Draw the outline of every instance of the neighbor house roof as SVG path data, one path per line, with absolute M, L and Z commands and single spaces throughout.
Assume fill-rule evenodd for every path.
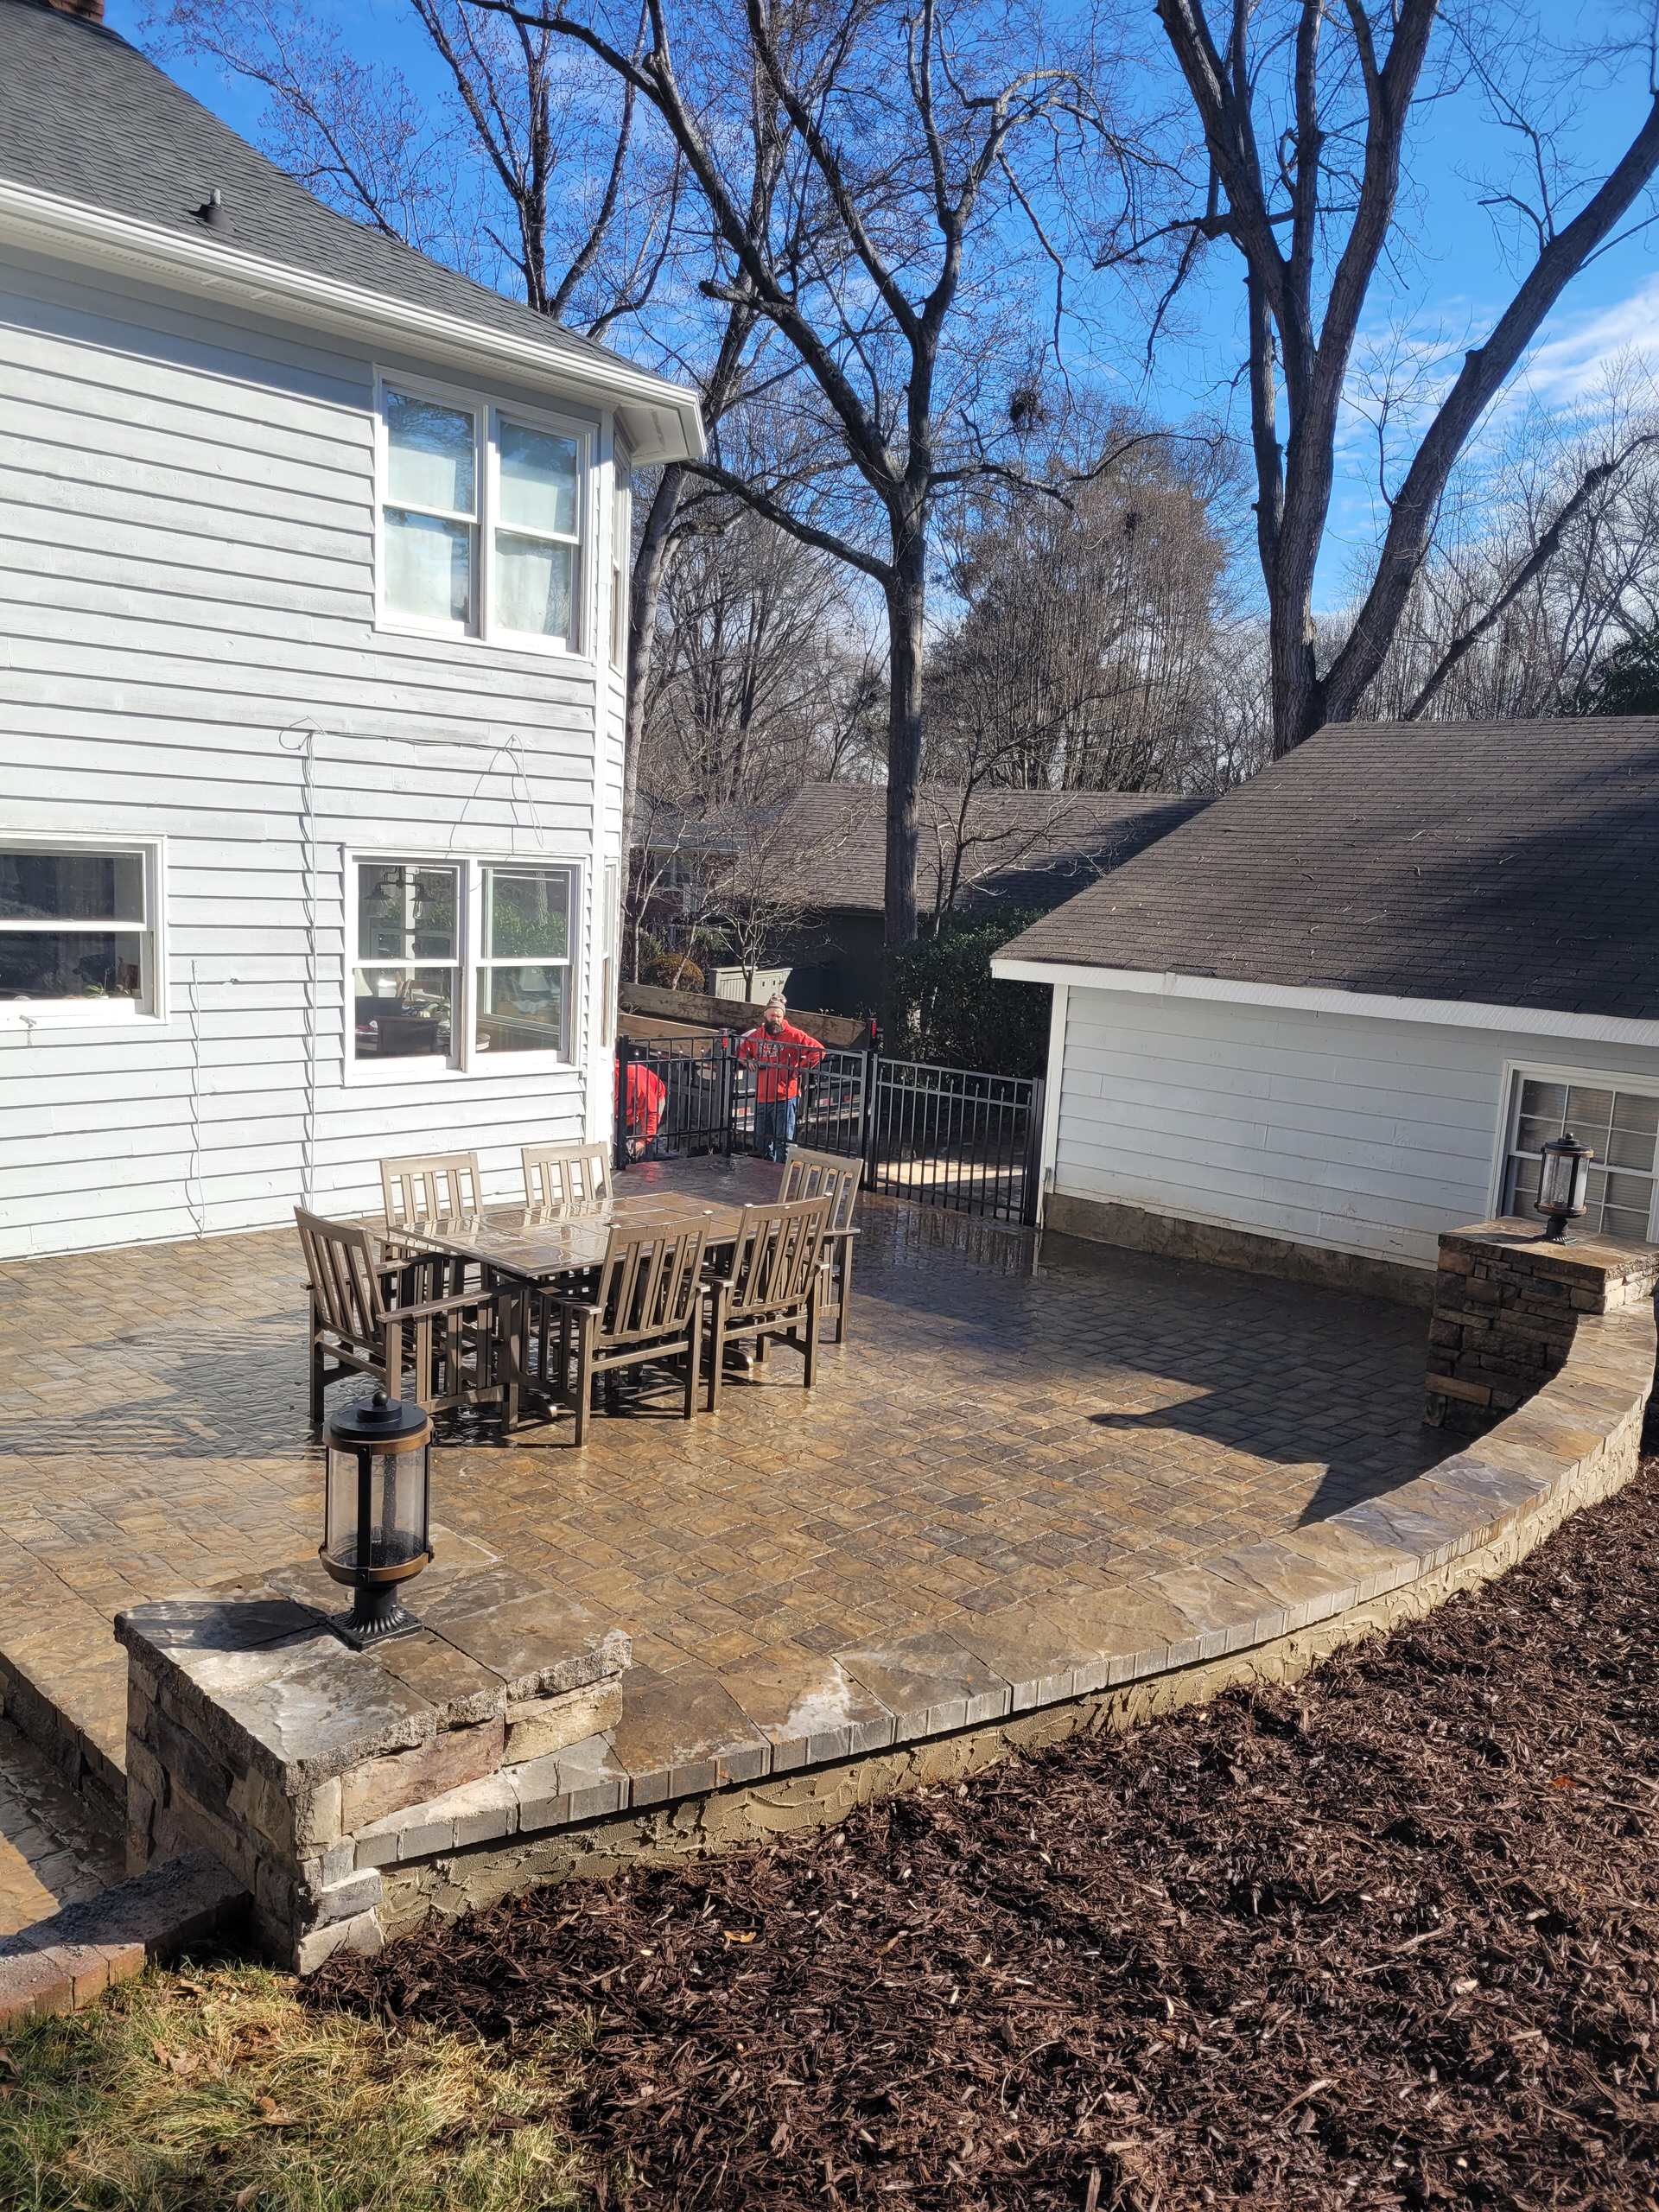
M 998 955 L 998 965 L 1039 963 L 1642 1020 L 1659 1018 L 1659 716 L 1595 720 L 1333 726 L 1021 933 Z
M 925 784 L 918 792 L 919 841 L 916 896 L 925 912 L 935 909 L 943 871 L 947 881 L 960 820 L 964 827 L 959 909 L 1047 907 L 1132 856 L 1192 817 L 1205 802 L 1164 794 L 981 789 L 973 795 L 963 817 L 961 788 Z M 880 913 L 885 906 L 887 787 L 817 783 L 805 785 L 788 809 L 785 833 L 791 851 L 798 853 L 810 903 L 820 910 Z
M 632 403 L 634 441 L 643 459 L 701 450 L 696 399 L 690 392 L 388 236 L 326 207 L 111 29 L 57 11 L 43 0 L 0 0 L 0 215 L 80 231 L 89 245 L 128 246 L 128 264 L 143 268 L 143 245 L 208 283 L 268 289 L 288 306 L 303 291 L 315 304 L 369 302 L 417 338 L 465 333 L 532 374 L 538 369 Z M 220 219 L 208 223 L 200 213 L 215 189 L 222 195 Z

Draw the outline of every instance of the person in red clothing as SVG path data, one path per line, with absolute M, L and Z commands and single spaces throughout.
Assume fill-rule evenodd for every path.
M 631 1060 L 626 1065 L 624 1098 L 624 1131 L 630 1160 L 653 1156 L 655 1141 L 663 1120 L 666 1102 L 666 1087 L 662 1077 L 641 1061 Z
M 766 1005 L 762 1024 L 745 1033 L 738 1046 L 739 1061 L 753 1067 L 755 1083 L 754 1141 L 761 1156 L 785 1163 L 794 1135 L 801 1075 L 819 1065 L 825 1049 L 819 1040 L 786 1020 L 786 1004 L 781 994 L 774 994 Z

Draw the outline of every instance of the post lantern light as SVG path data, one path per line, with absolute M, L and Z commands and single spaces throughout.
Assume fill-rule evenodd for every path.
M 1540 1179 L 1535 1209 L 1548 1217 L 1542 1235 L 1545 1241 L 1565 1241 L 1567 1222 L 1585 1216 L 1589 1164 L 1594 1154 L 1569 1131 L 1541 1145 Z
M 416 1630 L 421 1624 L 399 1602 L 398 1587 L 423 1570 L 433 1556 L 429 1541 L 430 1417 L 419 1406 L 390 1400 L 378 1390 L 371 1402 L 350 1406 L 328 1423 L 324 1540 L 318 1554 L 328 1576 L 355 1592 L 351 1612 L 333 1620 L 337 1633 L 356 1648 Z

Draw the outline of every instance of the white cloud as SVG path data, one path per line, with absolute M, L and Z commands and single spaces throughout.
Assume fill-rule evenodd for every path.
M 1553 407 L 1568 407 L 1596 398 L 1604 388 L 1607 372 L 1615 363 L 1634 360 L 1659 374 L 1659 276 L 1648 278 L 1624 299 L 1573 320 L 1560 335 L 1544 340 L 1534 349 L 1521 373 L 1531 396 Z

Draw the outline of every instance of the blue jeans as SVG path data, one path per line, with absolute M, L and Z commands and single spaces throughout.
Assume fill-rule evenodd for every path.
M 794 1137 L 798 1100 L 793 1097 L 783 1100 L 755 1103 L 753 1132 L 756 1149 L 762 1157 L 781 1163 L 787 1161 L 788 1148 Z

